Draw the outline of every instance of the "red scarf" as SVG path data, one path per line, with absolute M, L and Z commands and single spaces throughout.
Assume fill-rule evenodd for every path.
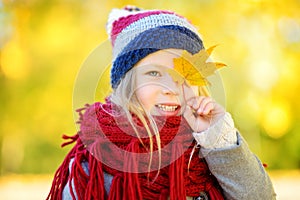
M 168 117 L 155 117 L 155 121 L 158 125 L 161 142 L 161 169 L 157 171 L 159 164 L 159 159 L 155 137 L 153 137 L 153 148 L 152 161 L 149 173 L 149 138 L 147 133 L 139 119 L 133 115 L 133 120 L 137 125 L 137 129 L 141 137 L 141 141 L 135 136 L 134 131 L 128 120 L 119 112 L 112 108 L 112 104 L 109 102 L 105 104 L 98 103 L 79 110 L 80 118 L 80 131 L 74 137 L 63 136 L 64 139 L 71 139 L 71 141 L 63 144 L 62 146 L 78 141 L 77 142 L 55 174 L 51 189 L 47 199 L 59 200 L 62 199 L 62 192 L 68 181 L 74 181 L 74 189 L 71 188 L 71 194 L 75 200 L 75 191 L 78 199 L 86 200 L 93 199 L 106 199 L 110 200 L 129 199 L 137 200 L 142 199 L 155 199 L 166 200 L 169 196 L 171 200 L 181 200 L 186 199 L 186 196 L 197 197 L 201 191 L 206 192 L 211 200 L 222 200 L 223 198 L 218 184 L 215 178 L 210 172 L 204 159 L 199 158 L 199 148 L 194 148 L 195 144 L 191 133 L 192 131 L 186 121 L 180 116 Z M 104 176 L 103 172 L 113 175 L 113 178 L 109 194 L 106 194 L 104 186 Z M 87 162 L 89 167 L 89 176 L 85 173 L 82 167 L 82 162 Z M 69 172 L 69 162 L 74 159 L 71 172 Z M 81 112 L 85 110 L 84 114 Z

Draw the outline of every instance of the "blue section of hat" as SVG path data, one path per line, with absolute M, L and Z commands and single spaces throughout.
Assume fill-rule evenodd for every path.
M 119 55 L 118 55 L 113 64 L 111 72 L 111 84 L 113 88 L 117 87 L 122 77 L 136 64 L 142 59 L 148 55 L 162 49 L 180 49 L 185 50 L 193 54 L 198 52 L 204 48 L 202 41 L 197 34 L 190 30 L 184 27 L 171 25 L 167 25 L 153 28 L 145 31 L 140 34 L 131 41 L 128 44 Z

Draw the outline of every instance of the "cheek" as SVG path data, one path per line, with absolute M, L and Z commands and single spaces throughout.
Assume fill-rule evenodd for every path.
M 138 88 L 136 91 L 136 96 L 139 101 L 143 107 L 147 110 L 151 109 L 155 104 L 155 101 L 157 97 L 157 90 L 152 86 L 145 86 Z

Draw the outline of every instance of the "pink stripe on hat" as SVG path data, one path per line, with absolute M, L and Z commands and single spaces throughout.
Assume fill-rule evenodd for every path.
M 115 39 L 120 32 L 129 25 L 134 22 L 138 20 L 151 15 L 168 14 L 172 14 L 177 15 L 173 12 L 167 11 L 163 11 L 159 10 L 161 11 L 152 11 L 142 12 L 137 14 L 133 14 L 133 13 L 127 16 L 119 18 L 119 19 L 113 22 L 111 34 L 111 41 L 113 45 L 115 40 Z M 176 15 L 179 17 L 182 17 L 180 16 Z

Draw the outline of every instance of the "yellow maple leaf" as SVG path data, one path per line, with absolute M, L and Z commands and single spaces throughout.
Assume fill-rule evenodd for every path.
M 173 63 L 174 61 L 174 71 L 173 69 L 169 69 L 168 71 L 170 75 L 176 83 L 177 82 L 183 84 L 185 79 L 190 85 L 196 85 L 201 86 L 208 85 L 209 83 L 206 78 L 207 77 L 213 74 L 216 70 L 225 66 L 227 65 L 222 63 L 216 62 L 207 62 L 208 59 L 216 45 L 207 49 L 207 50 L 203 49 L 201 50 L 197 53 L 193 55 L 184 50 L 182 54 L 179 58 L 174 58 Z
M 174 70 L 170 68 L 167 68 L 167 71 L 172 78 L 174 82 L 176 82 L 180 84 L 183 84 L 185 80 L 184 79 L 184 78 L 181 74 Z

